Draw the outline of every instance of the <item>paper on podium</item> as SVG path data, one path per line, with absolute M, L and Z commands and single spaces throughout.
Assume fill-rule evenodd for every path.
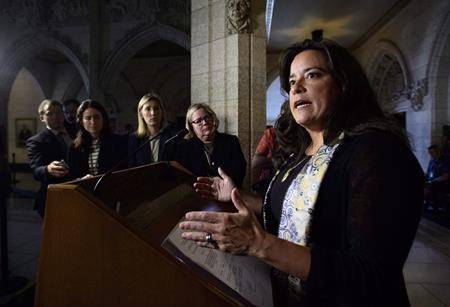
M 272 291 L 270 276 L 270 266 L 259 260 L 253 257 L 233 255 L 219 250 L 201 247 L 192 241 L 182 239 L 181 234 L 182 232 L 177 224 L 169 235 L 167 239 L 181 252 L 192 261 L 204 269 L 234 290 L 252 304 L 258 306 L 273 306 Z

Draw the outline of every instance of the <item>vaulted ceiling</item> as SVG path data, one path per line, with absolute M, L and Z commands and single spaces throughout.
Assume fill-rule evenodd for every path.
M 404 7 L 411 1 L 409 0 L 339 0 L 335 1 L 323 0 L 267 0 L 266 22 L 269 40 L 268 41 L 268 49 L 269 53 L 277 53 L 292 44 L 311 37 L 311 31 L 321 28 L 324 32 L 323 36 L 334 40 L 347 48 L 354 49 L 360 45 L 372 34 L 379 28 L 387 22 Z

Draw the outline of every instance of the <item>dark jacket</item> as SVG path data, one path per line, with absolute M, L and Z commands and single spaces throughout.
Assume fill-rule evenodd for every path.
M 50 184 L 60 183 L 66 181 L 69 177 L 60 178 L 56 178 L 50 175 L 47 171 L 47 165 L 54 161 L 59 161 L 66 158 L 66 149 L 62 147 L 57 138 L 47 127 L 45 129 L 36 135 L 28 139 L 26 143 L 28 154 L 29 163 L 32 170 L 34 178 L 39 181 L 40 181 L 41 185 L 40 189 L 37 194 L 35 202 L 35 210 L 36 208 L 42 217 L 44 214 L 44 208 L 46 199 L 47 187 Z
M 246 161 L 243 154 L 239 140 L 236 136 L 222 133 L 216 132 L 213 151 L 211 155 L 212 165 L 209 165 L 207 161 L 203 142 L 196 137 L 180 142 L 177 147 L 174 159 L 185 167 L 197 176 L 218 176 L 217 168 L 220 167 L 232 178 L 234 183 L 238 186 L 241 186 L 246 172 Z
M 120 160 L 125 158 L 126 154 L 126 136 L 112 134 L 102 138 L 100 144 L 100 148 L 98 160 L 99 168 L 99 174 L 103 174 L 120 162 Z M 80 147 L 76 148 L 72 145 L 69 150 L 68 157 L 69 173 L 71 178 L 79 178 L 89 174 L 89 169 L 88 160 L 90 151 Z M 117 169 L 122 169 L 126 167 L 125 164 Z
M 422 169 L 410 150 L 398 137 L 386 132 L 376 131 L 357 136 L 346 138 L 336 151 L 321 184 L 317 201 L 314 210 L 311 228 L 311 264 L 308 279 L 305 283 L 306 294 L 303 298 L 304 306 L 409 306 L 402 270 L 415 236 L 421 214 L 424 180 Z M 280 294 L 286 287 L 277 287 L 278 297 L 286 297 L 288 293 Z M 269 224 L 269 228 L 273 234 L 279 226 Z M 281 212 L 268 211 L 267 216 L 275 216 Z M 280 220 L 278 216 L 272 220 Z
M 70 123 L 65 120 L 64 123 L 65 128 L 71 139 L 74 140 L 78 131 L 78 124 L 76 123 Z
M 130 157 L 128 164 L 129 167 L 134 167 L 148 164 L 152 162 L 151 152 L 150 148 L 150 144 L 147 145 L 149 146 L 145 146 L 134 155 Z M 165 142 L 176 133 L 171 129 L 164 129 L 161 133 L 159 140 L 159 144 L 158 157 L 157 161 L 152 161 L 155 162 L 165 160 Z M 148 137 L 138 137 L 136 132 L 133 133 L 128 136 L 128 155 L 130 155 L 148 139 Z

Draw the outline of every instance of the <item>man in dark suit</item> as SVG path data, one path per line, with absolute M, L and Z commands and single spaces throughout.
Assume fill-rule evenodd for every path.
M 63 102 L 63 110 L 65 119 L 64 121 L 64 125 L 67 132 L 73 141 L 73 138 L 74 140 L 78 131 L 78 128 L 76 115 L 79 104 L 80 104 L 78 100 L 74 99 L 68 99 Z
M 35 179 L 41 182 L 41 187 L 37 194 L 35 202 L 35 207 L 41 216 L 44 217 L 45 203 L 48 184 L 60 183 L 67 179 L 68 169 L 64 161 L 66 158 L 68 147 L 71 140 L 64 126 L 64 115 L 61 103 L 55 100 L 45 99 L 39 106 L 38 111 L 42 122 L 46 125 L 45 129 L 36 135 L 28 139 L 26 144 L 28 152 L 29 162 Z

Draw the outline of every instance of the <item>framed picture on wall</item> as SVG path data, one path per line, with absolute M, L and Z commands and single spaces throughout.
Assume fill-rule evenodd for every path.
M 16 118 L 15 121 L 15 129 L 16 143 L 16 147 L 25 147 L 26 145 L 26 140 L 30 137 L 36 134 L 36 119 L 34 118 Z

